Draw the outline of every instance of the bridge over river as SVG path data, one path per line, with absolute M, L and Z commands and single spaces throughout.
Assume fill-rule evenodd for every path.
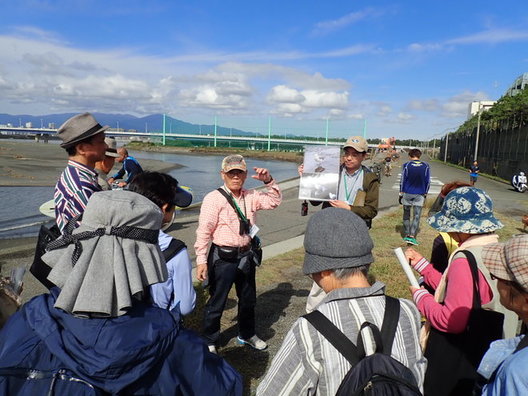
M 283 144 L 304 146 L 305 145 L 318 145 L 339 146 L 343 146 L 343 140 L 331 140 L 327 138 L 316 139 L 288 138 L 265 136 L 231 136 L 215 134 L 168 133 L 163 131 L 159 132 L 121 131 L 110 128 L 106 132 L 107 135 L 117 137 L 140 138 L 160 138 L 164 145 L 166 138 L 186 140 L 200 140 L 212 142 L 215 147 L 219 141 L 235 142 L 260 143 L 270 151 L 272 145 Z M 5 126 L 0 126 L 0 134 L 5 134 L 26 136 L 30 135 L 41 136 L 55 136 L 57 133 L 57 129 L 43 128 L 36 128 Z M 405 146 L 394 146 L 398 149 L 406 149 L 411 147 Z M 379 146 L 376 144 L 369 144 L 369 147 L 374 149 Z

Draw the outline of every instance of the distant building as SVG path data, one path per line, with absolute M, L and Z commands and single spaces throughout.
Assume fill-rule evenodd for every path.
M 488 110 L 497 102 L 495 101 L 474 101 L 469 104 L 468 119 L 469 119 L 478 113 L 479 109 L 482 109 L 483 111 Z
M 513 96 L 517 94 L 528 86 L 528 73 L 523 73 L 522 75 L 518 77 L 505 93 L 504 96 Z
M 55 124 L 56 123 L 51 122 L 49 123 L 48 124 L 48 128 L 51 129 L 56 129 Z
M 32 128 L 33 126 L 32 122 L 26 122 L 25 124 L 25 128 Z

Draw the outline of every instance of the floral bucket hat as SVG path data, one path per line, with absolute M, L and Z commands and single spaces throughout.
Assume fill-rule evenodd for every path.
M 473 187 L 460 187 L 450 192 L 446 197 L 440 211 L 427 219 L 428 224 L 440 232 L 457 232 L 471 234 L 479 234 L 492 232 L 503 227 L 503 225 L 493 214 L 493 202 L 487 193 L 480 189 Z

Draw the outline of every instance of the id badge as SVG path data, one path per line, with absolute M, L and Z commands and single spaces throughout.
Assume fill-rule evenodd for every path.
M 252 225 L 251 225 L 249 234 L 251 238 L 254 238 L 255 236 L 258 232 L 259 231 L 259 227 L 254 224 Z

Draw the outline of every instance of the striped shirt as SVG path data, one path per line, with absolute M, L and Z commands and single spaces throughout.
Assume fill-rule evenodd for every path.
M 55 207 L 55 215 L 57 225 L 62 232 L 69 220 L 84 212 L 85 208 L 90 197 L 95 192 L 102 191 L 97 181 L 97 173 L 92 169 L 76 161 L 69 160 L 66 168 L 62 173 L 55 187 L 54 197 Z
M 240 225 L 239 218 L 236 212 L 227 200 L 219 191 L 215 190 L 207 194 L 204 198 L 201 207 L 198 227 L 196 231 L 197 238 L 194 246 L 196 255 L 196 265 L 207 264 L 207 252 L 209 241 L 219 246 L 241 247 L 246 246 L 250 243 L 251 239 L 249 235 L 239 235 Z M 239 197 L 234 197 L 235 201 L 252 225 L 256 224 L 256 212 L 259 210 L 267 210 L 276 208 L 282 202 L 282 195 L 278 185 L 274 180 L 266 185 L 268 191 L 250 190 L 243 189 Z
M 351 366 L 347 360 L 304 318 L 299 318 L 287 334 L 265 377 L 257 389 L 258 396 L 296 395 L 335 395 L 341 383 Z M 332 290 L 317 308 L 322 313 L 328 318 L 356 344 L 359 328 L 363 322 L 368 321 L 381 328 L 385 309 L 384 284 L 377 282 L 369 288 L 345 288 Z M 400 316 L 392 349 L 391 356 L 410 369 L 417 381 L 419 388 L 423 390 L 423 381 L 427 364 L 419 344 L 420 316 L 412 301 L 400 299 Z M 372 354 L 376 348 L 369 329 L 362 332 L 367 355 Z

